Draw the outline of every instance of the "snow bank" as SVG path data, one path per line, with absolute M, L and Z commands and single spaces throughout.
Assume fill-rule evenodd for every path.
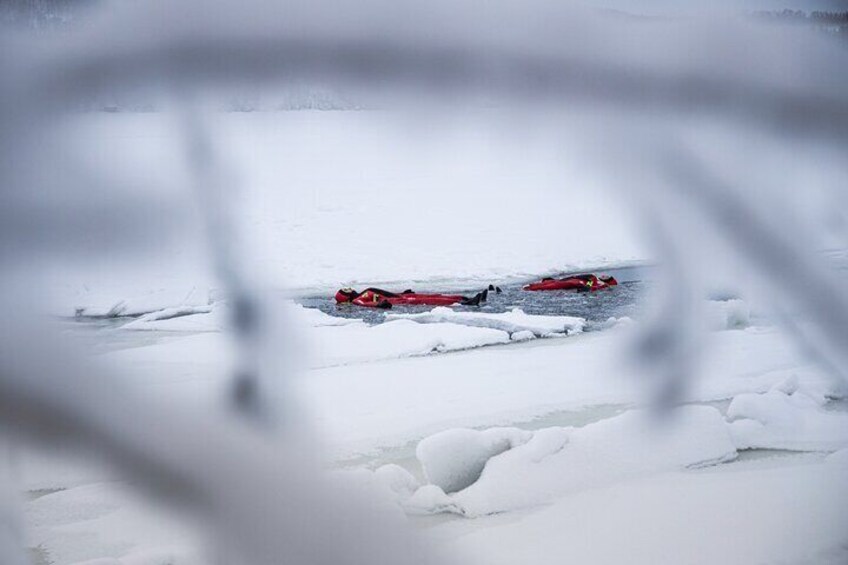
M 474 556 L 474 562 L 490 565 L 543 564 L 617 564 L 640 565 L 675 564 L 700 565 L 801 564 L 846 564 L 846 528 L 848 512 L 844 494 L 848 491 L 848 459 L 804 464 L 765 465 L 743 464 L 715 468 L 705 472 L 673 472 L 642 477 L 568 495 L 514 519 L 495 518 L 470 521 L 450 520 L 437 527 L 438 539 L 446 540 L 447 548 L 455 554 Z
M 425 324 L 448 322 L 469 326 L 493 328 L 506 332 L 510 334 L 529 331 L 538 337 L 544 337 L 556 334 L 564 334 L 569 335 L 581 332 L 586 322 L 583 318 L 566 316 L 554 316 L 528 315 L 517 307 L 511 311 L 497 314 L 478 312 L 458 312 L 446 307 L 436 307 L 432 311 L 416 314 L 387 314 L 387 319 L 406 319 Z
M 824 407 L 825 397 L 800 388 L 796 379 L 791 379 L 776 386 L 764 394 L 743 394 L 735 397 L 728 408 L 727 415 L 732 436 L 738 449 L 765 448 L 804 451 L 829 451 L 848 447 L 848 413 L 828 411 Z
M 421 324 L 400 319 L 373 326 L 357 323 L 334 327 L 319 327 L 309 331 L 312 365 L 324 367 L 370 361 L 424 355 L 437 352 L 454 351 L 510 342 L 509 333 L 489 328 L 473 327 L 448 323 Z
M 552 427 L 529 433 L 529 437 L 518 435 L 515 446 L 487 459 L 478 480 L 463 490 L 449 496 L 459 513 L 469 516 L 478 516 L 539 505 L 567 493 L 603 485 L 641 474 L 714 464 L 734 459 L 737 453 L 721 414 L 713 407 L 689 406 L 677 410 L 666 420 L 653 420 L 645 412 L 633 411 L 579 429 Z M 446 474 L 437 478 L 452 486 L 464 483 L 486 453 L 480 438 L 467 434 L 463 437 L 436 437 L 423 441 L 426 461 L 436 462 L 438 470 Z M 431 511 L 439 512 L 449 508 L 444 499 L 433 492 L 435 484 L 430 486 L 428 496 L 435 504 Z M 475 454 L 454 463 L 463 446 L 469 446 Z M 421 499 L 413 501 L 420 510 Z
M 491 458 L 509 449 L 525 443 L 532 437 L 533 433 L 515 428 L 492 428 L 484 431 L 479 431 L 468 429 L 457 429 L 447 430 L 424 439 L 417 446 L 416 455 L 422 466 L 427 480 L 447 493 L 459 491 L 469 486 L 478 479 L 487 461 Z

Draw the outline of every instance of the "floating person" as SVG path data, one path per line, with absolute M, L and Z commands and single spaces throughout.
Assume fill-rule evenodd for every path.
M 350 288 L 342 288 L 335 295 L 335 299 L 338 304 L 349 303 L 359 306 L 388 309 L 396 305 L 405 306 L 421 305 L 436 306 L 448 306 L 456 304 L 478 306 L 487 300 L 488 290 L 484 290 L 472 297 L 460 295 L 433 293 L 418 293 L 411 290 L 406 290 L 401 293 L 395 293 L 376 288 L 368 288 L 362 292 L 358 292 Z
M 615 286 L 619 283 L 613 276 L 605 275 L 597 276 L 593 274 L 578 274 L 559 279 L 549 278 L 545 278 L 538 282 L 532 283 L 523 287 L 524 290 L 531 291 L 568 290 L 573 290 L 581 292 L 595 291 Z

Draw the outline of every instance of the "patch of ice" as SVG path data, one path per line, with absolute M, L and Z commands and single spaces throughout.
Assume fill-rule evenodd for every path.
M 509 312 L 500 313 L 466 312 L 458 312 L 446 307 L 438 307 L 428 312 L 413 314 L 387 314 L 387 319 L 393 320 L 402 319 L 410 320 L 424 324 L 449 322 L 469 326 L 492 328 L 512 334 L 518 332 L 528 331 L 539 337 L 544 337 L 556 334 L 565 334 L 569 335 L 582 332 L 586 322 L 583 318 L 567 316 L 554 316 L 530 315 L 517 308 Z

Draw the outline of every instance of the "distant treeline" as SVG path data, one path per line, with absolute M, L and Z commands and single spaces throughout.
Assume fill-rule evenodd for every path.
M 756 17 L 775 22 L 811 25 L 828 32 L 834 33 L 843 38 L 848 39 L 848 11 L 814 11 L 809 13 L 799 10 L 785 9 L 781 11 L 759 11 L 752 13 Z
M 763 12 L 754 12 L 755 17 L 781 22 L 805 24 L 809 24 L 826 28 L 830 28 L 834 31 L 842 30 L 843 32 L 848 26 L 848 11 L 844 12 L 805 12 L 801 10 L 779 10 L 781 11 Z
M 787 20 L 828 25 L 848 25 L 848 11 L 839 12 L 821 11 L 814 11 L 809 13 L 799 10 L 785 9 L 781 11 L 760 11 L 754 12 L 755 16 L 774 19 Z

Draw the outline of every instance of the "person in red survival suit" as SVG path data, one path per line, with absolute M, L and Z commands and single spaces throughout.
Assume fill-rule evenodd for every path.
M 485 290 L 470 298 L 465 296 L 433 293 L 417 293 L 411 290 L 407 290 L 401 293 L 395 293 L 375 288 L 368 288 L 360 293 L 350 288 L 344 288 L 336 292 L 335 299 L 338 304 L 351 303 L 358 306 L 388 309 L 395 305 L 419 305 L 446 306 L 458 304 L 478 306 L 482 302 L 486 301 L 488 292 Z
M 614 277 L 607 275 L 597 276 L 593 274 L 581 274 L 560 279 L 546 278 L 539 282 L 528 284 L 522 289 L 530 291 L 565 290 L 573 290 L 582 292 L 599 290 L 618 285 L 617 281 Z

